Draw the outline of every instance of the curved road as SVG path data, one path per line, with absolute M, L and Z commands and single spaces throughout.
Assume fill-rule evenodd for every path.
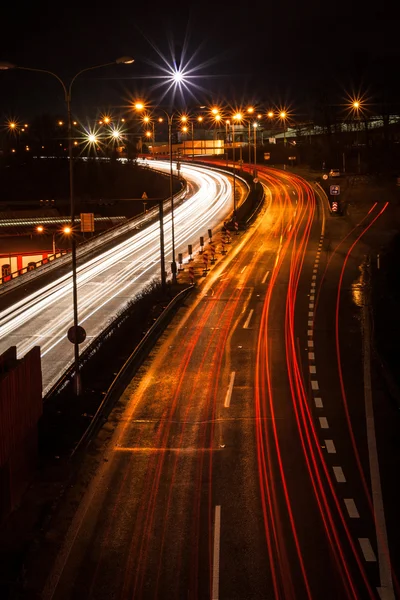
M 375 205 L 356 227 L 345 231 L 320 200 L 314 188 L 296 176 L 270 169 L 260 169 L 259 175 L 268 190 L 268 206 L 251 230 L 242 235 L 172 322 L 145 365 L 130 384 L 110 420 L 116 428 L 106 448 L 100 449 L 99 467 L 73 517 L 61 548 L 54 544 L 60 524 L 53 522 L 45 551 L 57 555 L 40 597 L 60 600 L 76 598 L 257 600 L 276 599 L 393 599 L 399 583 L 390 567 L 390 552 L 397 542 L 395 522 L 386 523 L 376 450 L 369 370 L 369 331 L 365 280 L 367 264 L 359 274 L 366 246 L 362 244 L 385 213 L 386 204 Z M 44 568 L 44 554 L 37 551 L 30 575 L 33 590 L 34 573 Z M 67 495 L 59 523 L 63 523 L 72 502 Z
M 85 327 L 87 334 L 86 342 L 81 345 L 82 349 L 107 326 L 111 319 L 147 284 L 155 277 L 159 278 L 160 265 L 159 226 L 157 222 L 138 231 L 129 239 L 79 266 L 77 276 L 79 323 Z M 72 324 L 72 276 L 67 274 L 25 297 L 2 311 L 0 325 L 0 353 L 12 345 L 16 345 L 19 357 L 23 355 L 36 344 L 41 346 L 44 394 L 73 360 L 73 347 L 66 337 L 66 333 Z M 179 252 L 187 254 L 187 244 L 192 244 L 194 249 L 199 245 L 199 236 L 207 236 L 207 230 L 218 226 L 232 209 L 233 202 L 228 176 L 201 167 L 182 165 L 182 174 L 192 186 L 193 193 L 174 208 L 175 255 L 177 260 Z M 165 259 L 168 272 L 171 259 L 171 215 L 169 211 L 164 218 Z M 154 161 L 153 166 L 159 169 L 169 170 L 169 163 Z

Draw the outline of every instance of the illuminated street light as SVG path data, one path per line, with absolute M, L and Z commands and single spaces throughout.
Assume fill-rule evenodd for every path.
M 73 179 L 73 146 L 72 131 L 71 98 L 72 86 L 77 77 L 86 72 L 92 70 L 115 64 L 130 64 L 134 62 L 134 58 L 123 56 L 114 61 L 85 68 L 75 74 L 68 85 L 55 73 L 49 70 L 18 66 L 8 62 L 0 61 L 0 70 L 9 70 L 14 69 L 45 73 L 57 79 L 61 85 L 63 89 L 67 113 L 69 152 L 69 174 L 71 226 L 70 225 L 71 241 L 72 285 L 73 291 L 73 326 L 68 333 L 68 337 L 74 346 L 74 391 L 77 396 L 81 395 L 81 384 L 79 362 L 79 343 L 83 342 L 86 336 L 84 329 L 78 325 L 77 273 L 76 246 L 76 241 L 74 233 L 75 229 L 75 205 Z
M 268 118 L 272 119 L 274 116 L 274 112 L 272 111 L 268 111 L 267 115 L 268 117 Z
M 284 145 L 286 145 L 286 127 L 287 113 L 285 110 L 281 110 L 279 113 L 279 118 L 283 121 L 284 135 Z
M 61 121 L 58 121 L 58 125 L 61 126 L 64 124 L 63 121 L 59 120 Z

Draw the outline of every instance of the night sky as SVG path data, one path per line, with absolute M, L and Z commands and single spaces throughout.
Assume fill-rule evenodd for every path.
M 371 100 L 384 93 L 397 103 L 400 89 L 399 74 L 400 45 L 398 41 L 399 16 L 379 1 L 370 11 L 365 3 L 337 2 L 328 3 L 288 1 L 284 3 L 257 2 L 243 3 L 241 7 L 224 3 L 142 2 L 101 4 L 86 2 L 32 3 L 22 12 L 19 2 L 2 7 L 2 31 L 0 39 L 0 58 L 19 65 L 41 68 L 56 72 L 65 82 L 80 69 L 112 60 L 122 55 L 132 55 L 136 64 L 128 66 L 111 66 L 83 75 L 73 86 L 73 112 L 81 117 L 127 108 L 133 99 L 144 96 L 149 101 L 171 107 L 173 102 L 171 94 L 161 97 L 167 86 L 166 81 L 155 78 L 165 74 L 159 67 L 165 66 L 155 47 L 171 65 L 173 55 L 182 69 L 189 61 L 191 95 L 186 92 L 184 99 L 175 96 L 174 105 L 186 104 L 191 107 L 223 101 L 238 106 L 251 103 L 266 108 L 272 105 L 289 107 L 300 114 L 322 95 L 335 103 L 344 102 L 346 95 L 363 93 Z M 23 120 L 42 113 L 64 114 L 62 87 L 50 76 L 20 71 L 0 71 L 0 113 L 3 119 L 17 117 Z

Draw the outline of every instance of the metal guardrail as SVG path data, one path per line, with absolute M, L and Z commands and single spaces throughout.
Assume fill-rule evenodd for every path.
M 158 207 L 153 207 L 144 215 L 136 216 L 129 219 L 122 225 L 118 224 L 81 244 L 77 248 L 77 259 L 80 259 L 91 253 L 97 248 L 113 239 L 117 230 L 120 236 L 145 224 L 149 224 L 158 215 Z M 70 252 L 54 260 L 47 262 L 44 258 L 38 268 L 28 270 L 24 275 L 23 279 L 20 279 L 20 272 L 18 271 L 6 276 L 7 281 L 0 282 L 0 295 L 9 291 L 20 285 L 24 285 L 29 281 L 50 271 L 70 263 L 71 259 Z M 173 196 L 175 201 L 179 201 L 186 195 L 187 189 L 187 183 L 182 190 Z M 166 198 L 164 202 L 167 203 L 171 198 Z
M 173 312 L 179 303 L 185 299 L 194 288 L 194 286 L 190 286 L 182 291 L 174 297 L 145 335 L 125 362 L 109 387 L 101 403 L 87 428 L 73 449 L 70 456 L 72 458 L 81 449 L 88 445 L 94 436 L 107 420 L 108 416 L 128 384 L 145 358 L 147 353 L 153 346 L 173 315 Z

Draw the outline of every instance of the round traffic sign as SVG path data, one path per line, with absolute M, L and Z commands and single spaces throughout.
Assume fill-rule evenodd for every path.
M 253 179 L 254 184 L 255 183 L 258 183 L 259 181 L 259 180 L 257 177 Z
M 86 338 L 86 332 L 84 328 L 78 325 L 79 326 L 72 326 L 68 331 L 67 336 L 70 342 L 74 344 L 76 343 L 79 344 L 83 343 L 83 342 Z
M 328 175 L 326 174 L 325 174 L 321 177 L 325 180 L 329 179 L 328 178 Z

